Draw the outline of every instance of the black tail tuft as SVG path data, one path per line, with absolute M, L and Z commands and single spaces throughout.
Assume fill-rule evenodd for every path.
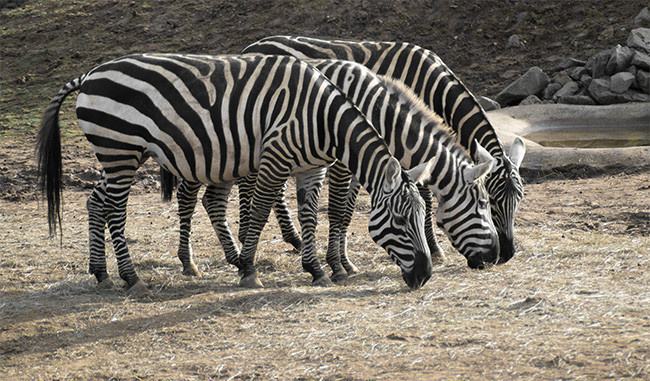
M 171 201 L 173 194 L 174 190 L 178 184 L 178 180 L 172 173 L 161 167 L 160 171 L 161 196 L 163 201 L 167 202 Z

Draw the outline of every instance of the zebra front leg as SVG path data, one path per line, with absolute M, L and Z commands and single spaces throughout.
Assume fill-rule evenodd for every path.
M 298 217 L 301 225 L 302 237 L 302 265 L 304 270 L 313 276 L 312 284 L 322 286 L 333 284 L 323 270 L 317 258 L 315 234 L 317 225 L 318 198 L 323 185 L 324 178 L 326 173 L 326 168 L 320 168 L 313 171 L 303 173 L 296 175 L 296 181 L 298 205 Z
M 433 195 L 430 189 L 425 186 L 418 186 L 419 191 L 425 203 L 426 210 L 425 211 L 425 225 L 424 225 L 427 242 L 431 255 L 432 264 L 441 264 L 445 261 L 445 257 L 435 238 L 435 235 L 433 229 Z
M 103 172 L 100 180 L 93 190 L 86 203 L 88 213 L 89 233 L 89 273 L 95 276 L 100 288 L 112 288 L 113 284 L 109 277 L 107 270 L 105 246 L 105 236 L 106 220 L 104 212 L 104 207 L 106 192 L 105 173 Z
M 190 238 L 191 234 L 191 220 L 196 206 L 198 193 L 202 184 L 182 180 L 178 187 L 177 193 L 179 224 L 179 245 L 177 255 L 183 266 L 182 274 L 189 276 L 200 276 L 200 272 L 193 260 L 193 255 Z
M 257 178 L 257 174 L 252 174 L 237 180 L 239 203 L 239 226 L 238 239 L 242 244 L 246 241 L 246 236 L 250 222 L 250 208 Z
M 339 236 L 339 253 L 342 266 L 347 272 L 348 276 L 352 276 L 358 274 L 359 270 L 349 259 L 347 253 L 347 234 L 356 205 L 357 197 L 361 187 L 358 181 L 354 177 L 351 181 L 349 190 L 347 196 L 346 208 L 342 218 Z
M 341 259 L 339 251 L 340 247 L 341 231 L 342 222 L 346 207 L 347 197 L 350 186 L 351 174 L 348 169 L 340 166 L 338 161 L 329 170 L 329 199 L 328 208 L 329 230 L 328 242 L 326 260 L 332 271 L 330 278 L 333 282 L 341 282 L 348 278 L 348 274 L 341 264 Z
M 239 249 L 226 218 L 226 214 L 228 199 L 233 183 L 220 184 L 219 186 L 211 185 L 207 187 L 202 200 L 202 203 L 207 212 L 212 225 L 217 235 L 224 250 L 225 258 L 228 263 L 239 267 Z

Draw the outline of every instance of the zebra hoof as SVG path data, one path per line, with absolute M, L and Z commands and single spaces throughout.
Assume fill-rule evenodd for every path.
M 344 270 L 342 269 L 332 274 L 330 278 L 332 282 L 336 283 L 340 283 L 348 279 L 348 273 Z
M 312 286 L 326 287 L 331 286 L 333 285 L 332 281 L 325 275 L 317 279 L 316 279 L 312 282 Z
M 358 267 L 353 264 L 349 264 L 349 266 L 345 268 L 348 276 L 350 277 L 358 274 L 359 272 L 359 271 Z
M 140 279 L 138 279 L 134 284 L 127 289 L 128 294 L 133 296 L 140 297 L 145 297 L 150 296 L 150 292 L 147 287 L 145 283 Z
M 102 282 L 98 283 L 97 288 L 99 290 L 108 290 L 114 288 L 114 284 L 110 278 L 105 278 Z
M 184 268 L 182 274 L 182 275 L 199 277 L 202 276 L 194 262 L 188 264 L 183 266 Z
M 260 288 L 264 288 L 264 286 L 259 278 L 258 273 L 254 273 L 249 275 L 242 278 L 239 283 L 239 286 L 245 288 L 253 288 L 251 289 Z

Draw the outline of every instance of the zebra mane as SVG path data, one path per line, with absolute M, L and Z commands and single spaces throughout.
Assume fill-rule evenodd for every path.
M 463 160 L 468 160 L 471 164 L 472 160 L 466 148 L 460 145 L 458 135 L 441 117 L 428 107 L 418 95 L 409 87 L 399 80 L 385 75 L 378 75 L 379 78 L 388 89 L 394 94 L 398 96 L 401 102 L 408 104 L 416 110 L 426 122 L 436 126 L 436 130 L 440 131 L 446 139 L 445 146 L 451 151 L 459 154 Z

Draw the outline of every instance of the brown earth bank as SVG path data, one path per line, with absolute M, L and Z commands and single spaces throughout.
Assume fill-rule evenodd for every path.
M 106 253 L 115 288 L 100 291 L 88 273 L 86 197 L 98 176 L 98 165 L 74 121 L 73 100 L 67 100 L 61 114 L 64 137 L 64 207 L 62 240 L 48 238 L 45 208 L 37 197 L 33 141 L 42 111 L 63 83 L 101 62 L 129 52 L 174 51 L 193 53 L 235 53 L 254 40 L 273 34 L 298 34 L 372 40 L 408 40 L 437 52 L 475 94 L 492 96 L 533 65 L 548 71 L 567 56 L 581 59 L 625 41 L 635 16 L 647 1 L 274 1 L 59 1 L 31 0 L 23 8 L 0 13 L 0 379 L 523 379 L 647 379 L 650 375 L 650 286 L 647 275 L 650 264 L 650 172 L 646 169 L 615 168 L 596 172 L 578 165 L 526 174 L 525 196 L 516 219 L 517 255 L 507 264 L 482 271 L 468 270 L 462 257 L 438 234 L 448 258 L 422 290 L 408 292 L 395 266 L 367 235 L 369 202 L 366 195 L 359 202 L 350 239 L 351 256 L 362 272 L 342 285 L 322 288 L 309 286 L 309 276 L 301 271 L 299 258 L 281 239 L 275 220 L 264 230 L 258 254 L 265 290 L 239 290 L 236 270 L 227 266 L 204 210 L 196 213 L 193 236 L 194 252 L 202 278 L 182 277 L 176 254 L 178 223 L 175 203 L 163 204 L 157 194 L 157 167 L 149 162 L 140 172 L 130 199 L 126 235 L 138 271 L 151 290 L 150 296 L 134 297 L 121 289 L 111 248 Z M 318 250 L 324 256 L 327 227 L 324 202 L 319 213 Z M 509 50 L 505 45 L 512 33 L 527 41 L 524 47 Z M 237 231 L 234 191 L 228 217 Z M 293 186 L 288 199 L 295 208 Z

